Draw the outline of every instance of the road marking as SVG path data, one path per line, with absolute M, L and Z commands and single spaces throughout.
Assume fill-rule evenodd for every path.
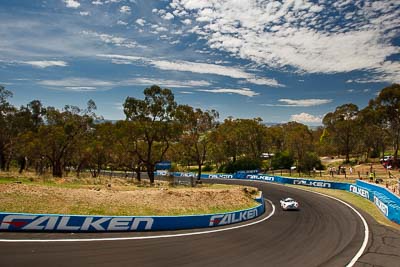
M 131 237 L 106 238 L 69 239 L 10 239 L 0 239 L 0 242 L 16 243 L 21 242 L 21 243 L 44 242 L 82 242 L 105 241 L 114 241 L 137 240 L 151 239 L 166 238 L 181 237 L 208 234 L 238 229 L 254 225 L 265 221 L 274 215 L 276 209 L 274 204 L 270 200 L 266 199 L 272 206 L 272 210 L 270 214 L 264 218 L 250 223 L 241 225 L 235 226 L 219 229 L 187 233 L 177 234 L 161 235 L 153 236 Z
M 312 191 L 306 189 L 294 187 L 290 187 L 290 188 L 294 188 L 300 190 L 309 192 L 321 195 L 335 200 L 345 205 L 355 212 L 360 218 L 363 223 L 364 227 L 364 239 L 361 247 L 356 254 L 352 259 L 346 266 L 347 267 L 352 267 L 362 255 L 364 252 L 368 243 L 369 235 L 369 228 L 367 223 L 365 219 L 356 209 L 346 202 L 335 197 L 318 192 Z
M 321 195 L 335 200 L 345 205 L 355 212 L 360 218 L 363 223 L 364 229 L 364 239 L 362 244 L 360 248 L 356 254 L 352 259 L 346 266 L 347 267 L 352 267 L 362 255 L 364 252 L 368 243 L 369 235 L 369 227 L 365 219 L 356 209 L 346 202 L 332 196 L 321 193 L 301 188 L 295 187 L 289 187 L 296 189 L 313 193 Z M 260 181 L 248 180 L 249 182 L 253 182 L 262 184 L 263 183 L 267 183 L 282 186 L 287 186 L 284 184 L 277 183 L 265 181 Z M 235 180 L 242 181 L 244 180 L 238 179 L 227 179 L 230 180 Z

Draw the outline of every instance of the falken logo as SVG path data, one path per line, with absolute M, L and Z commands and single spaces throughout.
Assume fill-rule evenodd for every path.
M 367 199 L 369 199 L 369 194 L 368 190 L 363 189 L 359 187 L 352 185 L 350 185 L 350 192 L 354 193 L 355 194 L 359 195 Z
M 215 178 L 219 178 L 232 179 L 233 177 L 233 175 L 225 174 L 216 174 L 214 175 L 210 175 L 207 177 L 212 179 Z
M 210 219 L 209 226 L 217 226 L 235 223 L 252 219 L 256 217 L 257 217 L 258 213 L 257 209 L 253 209 L 249 210 L 243 211 L 239 213 L 233 213 L 217 215 L 213 215 Z
M 380 212 L 384 213 L 387 217 L 389 212 L 388 210 L 388 206 L 381 201 L 378 197 L 374 196 L 374 201 L 375 205 L 382 211 Z
M 274 177 L 273 176 L 261 175 L 249 175 L 245 178 L 259 180 L 269 181 L 273 181 L 272 182 L 274 181 Z
M 296 185 L 301 185 L 314 187 L 331 188 L 331 183 L 324 182 L 320 181 L 302 180 L 293 180 L 293 184 Z
M 54 230 L 59 231 L 134 231 L 139 229 L 147 230 L 151 230 L 154 220 L 153 218 L 118 217 L 83 217 L 59 216 L 53 216 L 21 215 L 14 215 L 6 215 L 1 222 L 0 226 L 0 230 L 9 230 L 46 231 Z

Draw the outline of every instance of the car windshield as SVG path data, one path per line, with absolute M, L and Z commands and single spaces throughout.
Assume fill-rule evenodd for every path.
M 287 198 L 283 200 L 289 202 L 294 201 L 295 200 L 291 198 Z

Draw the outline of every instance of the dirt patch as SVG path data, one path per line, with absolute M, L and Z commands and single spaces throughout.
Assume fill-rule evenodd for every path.
M 31 185 L 12 183 L 0 184 L 0 210 L 10 212 L 44 213 L 65 214 L 115 215 L 165 215 L 202 214 L 229 211 L 253 207 L 257 205 L 249 191 L 242 187 L 234 186 L 227 188 L 179 188 L 153 188 L 115 187 L 111 188 L 96 186 L 91 186 L 87 188 L 63 188 L 41 185 Z

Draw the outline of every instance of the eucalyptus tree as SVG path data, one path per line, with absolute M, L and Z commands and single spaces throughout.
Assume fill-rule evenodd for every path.
M 213 110 L 202 111 L 201 109 L 194 109 L 187 105 L 180 105 L 176 111 L 176 118 L 182 126 L 183 133 L 180 140 L 182 150 L 185 151 L 186 156 L 194 160 L 198 167 L 197 179 L 200 180 L 203 165 L 205 161 L 209 147 L 210 141 L 210 133 L 216 128 L 219 115 L 217 111 Z
M 237 121 L 230 117 L 225 119 L 223 123 L 218 126 L 217 130 L 213 136 L 213 141 L 215 145 L 214 151 L 217 152 L 222 153 L 224 156 L 219 155 L 219 161 L 231 161 L 235 162 L 240 155 L 240 151 L 241 147 L 240 142 L 238 135 L 239 127 L 237 127 Z
M 141 170 L 143 163 L 140 159 L 139 155 L 140 131 L 138 131 L 137 122 L 129 121 L 118 121 L 115 125 L 115 141 L 114 146 L 116 155 L 118 159 L 120 166 L 124 169 L 128 169 L 136 172 L 136 176 L 139 181 L 141 180 Z
M 305 157 L 306 153 L 314 150 L 313 145 L 313 140 L 311 132 L 306 125 L 296 122 L 290 122 L 282 125 L 284 134 L 284 138 L 285 148 L 293 155 L 294 159 L 298 161 L 299 164 L 303 162 L 303 158 Z
M 367 160 L 370 155 L 376 157 L 380 156 L 380 153 L 384 154 L 389 138 L 388 130 L 385 126 L 382 120 L 382 114 L 377 110 L 373 108 L 373 101 L 370 101 L 370 104 L 359 112 L 358 120 L 363 130 L 360 133 L 360 138 L 363 142 L 359 142 L 360 150 L 365 155 Z
M 331 112 L 325 115 L 323 119 L 323 123 L 326 128 L 329 137 L 331 142 L 336 145 L 336 149 L 338 153 L 343 153 L 346 158 L 345 162 L 349 162 L 351 152 L 353 151 L 356 146 L 359 139 L 359 132 L 360 130 L 358 122 L 358 115 L 359 111 L 357 105 L 351 103 L 342 105 L 336 108 L 334 112 Z
M 32 134 L 36 134 L 40 126 L 44 124 L 44 118 L 46 111 L 46 109 L 39 100 L 33 100 L 25 106 L 21 106 L 19 110 L 15 114 L 13 120 L 15 127 L 15 131 L 14 135 L 15 141 L 14 157 L 17 161 L 19 165 L 19 172 L 21 173 L 24 169 L 28 167 L 27 164 L 31 162 L 34 163 L 39 160 L 36 153 L 32 149 L 31 138 Z
M 387 129 L 393 146 L 394 154 L 394 161 L 398 167 L 398 155 L 400 140 L 400 84 L 393 84 L 389 86 L 382 89 L 378 96 L 374 100 L 370 101 L 370 106 L 374 108 L 380 115 L 381 122 L 385 129 Z
M 8 98 L 12 97 L 13 95 L 11 91 L 7 90 L 2 86 L 0 86 L 0 170 L 4 171 L 7 167 L 10 160 L 13 142 L 14 128 L 15 124 L 13 124 L 13 119 L 16 113 L 17 113 L 17 109 L 8 102 Z
M 86 153 L 83 153 L 89 156 L 85 160 L 87 160 L 87 164 L 93 177 L 99 176 L 102 170 L 108 167 L 114 168 L 118 161 L 115 159 L 114 150 L 115 145 L 116 141 L 115 132 L 115 126 L 110 122 L 103 122 L 93 126 L 92 130 L 87 135 Z
M 65 106 L 64 110 L 61 111 L 53 107 L 48 107 L 46 110 L 44 125 L 40 126 L 36 135 L 35 141 L 37 153 L 42 157 L 46 159 L 50 162 L 52 169 L 52 173 L 54 177 L 62 177 L 64 168 L 71 160 L 73 154 L 72 152 L 76 147 L 80 140 L 93 130 L 93 122 L 95 118 L 94 110 L 96 109 L 95 103 L 91 100 L 89 100 L 87 109 L 83 110 L 74 106 Z
M 144 90 L 145 96 L 143 100 L 131 97 L 127 97 L 123 106 L 126 120 L 136 122 L 139 139 L 136 152 L 140 160 L 146 167 L 150 182 L 154 184 L 154 172 L 156 163 L 164 160 L 166 153 L 170 147 L 172 141 L 175 141 L 179 137 L 181 130 L 178 123 L 174 119 L 175 112 L 177 107 L 172 91 L 168 89 L 163 89 L 158 86 L 154 85 Z
M 237 119 L 237 125 L 238 129 L 237 132 L 238 136 L 237 137 L 240 143 L 240 150 L 242 154 L 249 158 L 253 160 L 259 160 L 262 153 L 269 150 L 268 140 L 269 136 L 267 134 L 266 127 L 262 123 L 261 118 L 255 118 L 253 119 Z

